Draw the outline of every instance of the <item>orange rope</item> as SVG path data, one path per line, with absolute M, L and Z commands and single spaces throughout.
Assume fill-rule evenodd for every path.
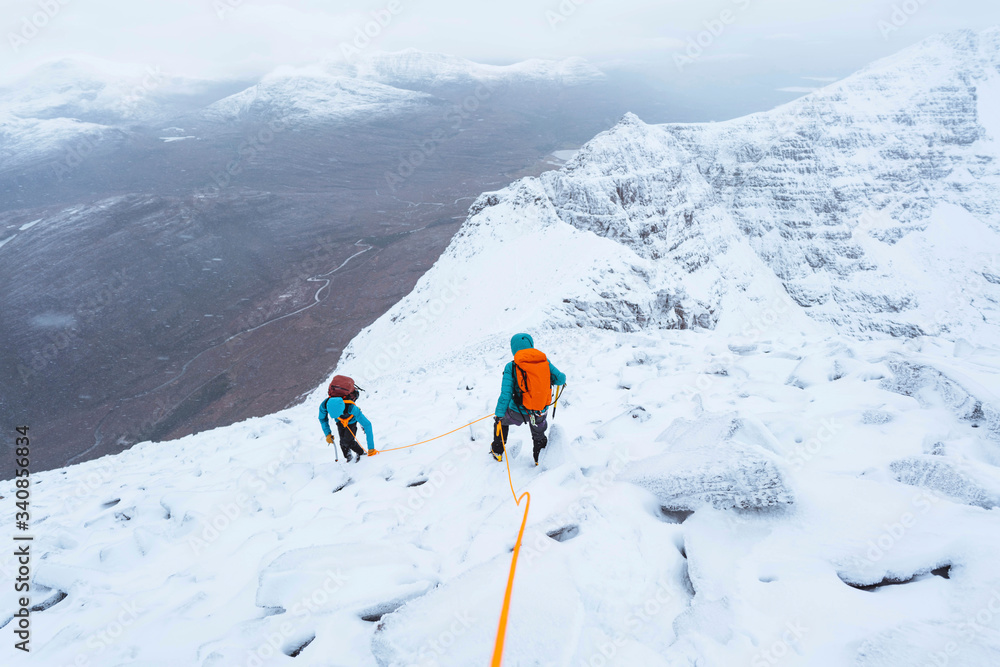
M 521 500 L 525 500 L 525 510 L 513 551 L 510 569 L 491 662 L 491 667 L 497 667 L 501 666 L 514 579 L 524 532 L 530 507 L 530 493 L 525 491 L 519 498 L 514 490 L 502 427 L 498 423 L 501 438 L 511 492 L 517 506 L 520 506 Z M 412 447 L 439 439 L 493 416 L 490 414 L 446 433 L 420 442 L 405 446 L 381 450 L 379 452 L 395 451 Z
M 378 450 L 379 453 L 391 451 L 395 451 L 412 447 L 436 440 L 444 437 L 462 429 L 477 423 L 493 416 L 492 413 L 488 415 L 446 433 L 423 441 L 400 447 Z
M 510 570 L 505 592 L 491 664 L 491 667 L 500 667 L 502 658 L 511 597 L 517 563 L 530 506 L 530 493 L 525 491 L 519 498 L 514 491 L 510 469 L 501 425 L 497 424 L 503 445 L 504 454 L 511 491 L 517 506 L 519 506 L 522 499 L 526 499 L 525 508 L 520 528 L 513 551 Z

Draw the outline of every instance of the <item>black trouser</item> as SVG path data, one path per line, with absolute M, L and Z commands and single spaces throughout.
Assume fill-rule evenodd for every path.
M 493 453 L 500 454 L 504 452 L 504 444 L 508 441 L 509 427 L 523 424 L 528 422 L 534 446 L 534 457 L 537 462 L 539 451 L 547 445 L 547 438 L 545 434 L 547 427 L 547 412 L 534 415 L 534 421 L 531 420 L 531 413 L 523 413 L 509 408 L 505 415 L 495 427 L 492 447 Z
M 338 431 L 340 438 L 340 447 L 345 457 L 349 462 L 351 459 L 350 452 L 354 452 L 358 458 L 365 455 L 365 452 L 358 442 L 356 436 L 358 425 L 356 421 L 350 423 L 345 427 L 338 419 L 337 424 Z

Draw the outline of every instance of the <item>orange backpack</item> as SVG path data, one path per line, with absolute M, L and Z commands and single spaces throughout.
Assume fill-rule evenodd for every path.
M 516 380 L 513 391 L 515 404 L 532 412 L 540 412 L 546 409 L 551 403 L 551 373 L 549 363 L 545 354 L 535 348 L 528 348 L 517 352 L 514 356 L 513 371 Z

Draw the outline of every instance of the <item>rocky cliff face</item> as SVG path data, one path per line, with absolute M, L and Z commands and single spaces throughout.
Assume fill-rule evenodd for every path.
M 501 204 L 515 218 L 533 207 L 548 217 L 623 245 L 641 261 L 647 301 L 611 327 L 714 327 L 742 302 L 767 303 L 787 296 L 816 322 L 853 334 L 974 336 L 973 328 L 995 338 L 1000 320 L 1000 212 L 998 146 L 1000 120 L 1000 29 L 977 33 L 963 32 L 933 38 L 781 108 L 722 123 L 648 126 L 631 114 L 587 144 L 567 167 L 483 196 L 471 210 L 478 216 Z M 616 291 L 604 284 L 589 305 L 570 298 L 561 309 L 566 313 L 591 311 Z M 504 224 L 498 210 L 490 215 L 495 224 Z

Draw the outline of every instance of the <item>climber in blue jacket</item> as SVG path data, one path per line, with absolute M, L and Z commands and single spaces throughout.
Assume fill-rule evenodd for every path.
M 510 426 L 528 423 L 533 441 L 533 455 L 536 466 L 540 452 L 547 444 L 547 410 L 552 398 L 552 386 L 565 386 L 566 376 L 540 351 L 535 349 L 532 337 L 526 333 L 518 333 L 511 338 L 510 345 L 514 360 L 508 363 L 504 370 L 500 395 L 495 409 L 494 434 L 491 450 L 494 458 L 501 462 Z
M 323 401 L 319 409 L 319 419 L 328 443 L 333 445 L 334 441 L 328 421 L 331 416 L 336 420 L 341 449 L 347 461 L 352 461 L 352 454 L 356 455 L 353 460 L 358 461 L 365 453 L 358 442 L 356 436 L 359 423 L 364 430 L 367 442 L 368 456 L 372 456 L 378 453 L 375 449 L 372 425 L 354 401 L 357 397 L 357 390 L 346 397 L 331 397 Z

